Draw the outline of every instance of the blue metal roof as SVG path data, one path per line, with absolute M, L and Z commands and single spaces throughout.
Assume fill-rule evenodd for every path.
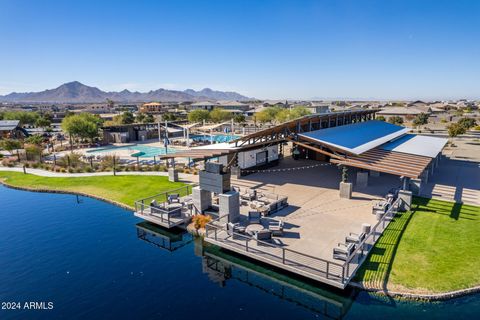
M 359 154 L 387 142 L 400 136 L 409 131 L 407 128 L 382 121 L 372 120 L 370 121 L 362 122 L 346 125 L 318 130 L 310 132 L 299 134 L 299 136 L 309 138 L 317 141 L 355 154 Z

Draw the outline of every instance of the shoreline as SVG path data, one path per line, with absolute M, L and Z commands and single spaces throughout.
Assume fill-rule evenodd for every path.
M 439 301 L 446 301 L 478 293 L 480 293 L 480 285 L 468 288 L 436 293 L 427 294 L 408 292 L 391 291 L 387 289 L 379 289 L 365 286 L 357 282 L 351 281 L 348 286 L 368 292 L 397 299 L 402 299 L 414 301 L 426 301 L 430 302 Z M 134 208 L 122 203 L 106 198 L 94 195 L 76 191 L 57 190 L 49 189 L 40 189 L 29 187 L 22 187 L 11 185 L 0 179 L 0 184 L 8 188 L 25 191 L 45 193 L 49 193 L 66 194 L 83 196 L 102 201 L 119 207 L 129 211 L 133 212 Z M 191 228 L 186 228 L 186 231 L 197 237 L 204 237 L 203 233 L 199 230 L 194 230 L 197 232 L 192 232 Z
M 365 286 L 357 282 L 349 282 L 349 286 L 368 292 L 388 297 L 399 299 L 414 301 L 425 301 L 429 302 L 442 301 L 446 301 L 466 296 L 475 294 L 480 293 L 480 285 L 468 288 L 444 292 L 426 294 L 428 293 L 415 293 L 411 292 L 391 291 L 387 289 L 379 289 Z

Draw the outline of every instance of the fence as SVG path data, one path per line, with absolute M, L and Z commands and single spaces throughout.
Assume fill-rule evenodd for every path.
M 248 235 L 238 233 L 227 229 L 226 221 L 228 221 L 228 216 L 224 215 L 210 222 L 206 226 L 206 232 L 205 239 L 210 239 L 213 243 L 225 248 L 246 253 L 254 256 L 268 263 L 282 267 L 283 266 L 295 272 L 320 281 L 329 280 L 335 282 L 341 287 L 345 287 L 354 276 L 360 266 L 364 261 L 375 243 L 393 218 L 397 211 L 401 200 L 397 199 L 375 225 L 371 229 L 362 242 L 357 245 L 353 254 L 343 263 L 334 262 L 286 248 L 273 243 L 257 240 Z
M 274 264 L 279 264 L 298 271 L 302 274 L 306 274 L 316 279 L 321 278 L 328 279 L 342 283 L 345 278 L 343 265 L 339 263 L 326 260 L 280 246 L 276 244 L 258 240 L 246 235 L 231 231 L 227 231 L 225 224 L 220 222 L 227 217 L 223 215 L 207 224 L 206 227 L 206 238 L 244 252 L 258 256 L 265 260 Z
M 193 210 L 197 211 L 193 204 L 190 204 L 188 210 L 189 212 L 186 217 L 181 217 L 183 211 L 184 205 L 176 208 L 170 208 L 166 204 L 169 195 L 178 194 L 180 197 L 190 195 L 192 192 L 192 185 L 188 185 L 171 190 L 152 196 L 135 201 L 135 213 L 146 216 L 154 216 L 155 220 L 168 227 L 169 228 L 177 225 L 187 218 L 193 215 Z M 175 213 L 180 213 L 180 217 L 174 217 Z M 157 205 L 153 206 L 151 202 L 157 202 Z

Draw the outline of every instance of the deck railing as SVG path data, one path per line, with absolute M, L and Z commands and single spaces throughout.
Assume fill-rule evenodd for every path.
M 357 245 L 355 250 L 353 254 L 346 260 L 345 265 L 345 274 L 349 282 L 353 278 L 361 265 L 365 260 L 368 256 L 369 253 L 378 239 L 389 224 L 391 222 L 401 206 L 404 200 L 397 198 L 379 220 L 371 229 L 370 233 L 367 234 L 364 240 Z
M 148 197 L 135 201 L 135 212 L 142 215 L 154 215 L 156 219 L 170 227 L 178 224 L 178 218 L 176 219 L 171 217 L 172 213 L 179 210 L 183 208 L 168 209 L 166 205 L 169 195 L 178 194 L 180 197 L 189 195 L 192 193 L 192 189 L 193 185 L 186 185 L 186 186 L 160 193 L 156 195 Z M 190 211 L 186 216 L 190 216 L 197 212 L 196 208 L 195 208 L 192 203 L 192 207 Z M 151 206 L 151 202 L 155 200 L 159 204 L 156 206 Z
M 260 257 L 264 260 L 270 261 L 274 264 L 281 264 L 289 268 L 293 268 L 301 274 L 306 274 L 315 279 L 321 278 L 336 281 L 344 287 L 350 282 L 359 268 L 366 258 L 376 242 L 397 212 L 402 200 L 398 198 L 390 207 L 377 223 L 373 226 L 362 242 L 357 245 L 354 252 L 345 262 L 339 263 L 313 256 L 280 246 L 276 244 L 258 240 L 255 239 L 251 236 L 227 230 L 227 215 L 220 216 L 206 225 L 206 233 L 205 237 L 214 241 L 227 248 L 243 251 Z
M 224 215 L 210 222 L 206 226 L 206 238 L 219 242 L 236 249 L 262 257 L 265 260 L 286 266 L 297 270 L 301 273 L 308 274 L 316 278 L 324 278 L 343 283 L 345 277 L 343 264 L 326 260 L 280 246 L 276 244 L 254 239 L 253 237 L 235 232 L 227 231 L 226 223 L 221 223 L 222 220 L 227 218 L 227 215 Z

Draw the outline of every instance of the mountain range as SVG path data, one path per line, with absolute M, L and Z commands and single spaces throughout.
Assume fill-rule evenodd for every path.
M 125 90 L 117 92 L 106 92 L 94 87 L 85 85 L 77 81 L 62 84 L 62 85 L 56 88 L 37 92 L 30 92 L 20 93 L 14 92 L 0 97 L 0 102 L 44 103 L 93 103 L 104 102 L 108 99 L 118 102 L 148 102 L 152 101 L 167 102 L 199 101 L 206 100 L 230 100 L 243 101 L 252 99 L 235 92 L 222 91 L 218 91 L 207 88 L 197 91 L 189 89 L 183 91 L 163 89 L 163 88 L 146 92 L 142 92 Z

